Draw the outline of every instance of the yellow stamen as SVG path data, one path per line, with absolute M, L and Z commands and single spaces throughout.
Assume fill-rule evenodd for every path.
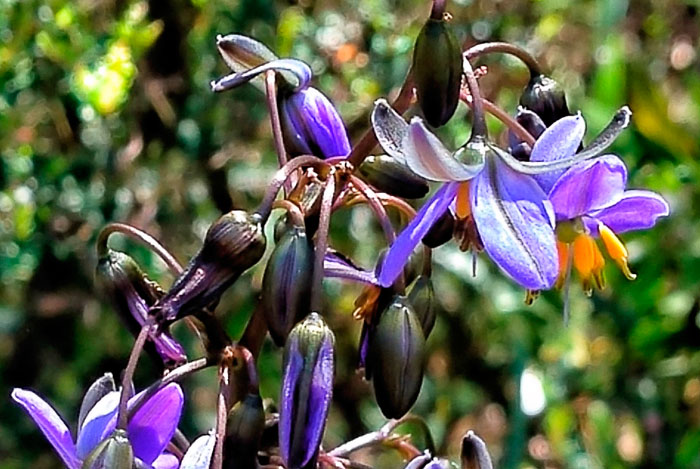
M 605 278 L 603 269 L 605 264 L 605 262 L 601 252 L 596 242 L 593 243 L 594 251 L 594 263 L 592 273 L 595 284 L 597 288 L 602 290 L 605 286 Z
M 591 276 L 593 269 L 595 259 L 594 248 L 595 247 L 594 242 L 590 236 L 582 234 L 575 238 L 573 245 L 574 254 L 573 259 L 574 266 L 582 278 L 586 279 Z
M 602 223 L 599 223 L 598 227 L 601 238 L 609 255 L 617 264 L 624 274 L 629 280 L 633 280 L 636 278 L 636 274 L 632 273 L 627 263 L 628 255 L 628 251 L 620 239 L 615 235 L 611 229 Z
M 469 182 L 463 182 L 458 185 L 456 200 L 456 214 L 459 219 L 465 219 L 471 214 L 471 210 L 469 196 Z
M 353 318 L 359 320 L 364 319 L 369 320 L 372 316 L 376 308 L 376 303 L 382 290 L 379 287 L 371 285 L 366 288 L 358 297 L 355 302 L 355 309 L 352 314 Z
M 561 289 L 566 279 L 566 275 L 568 267 L 568 255 L 569 245 L 566 243 L 557 240 L 557 247 L 559 266 L 558 276 L 557 280 L 555 284 L 555 288 Z
M 529 288 L 526 292 L 526 296 L 524 301 L 527 306 L 532 305 L 537 298 L 539 297 L 540 291 L 538 290 L 529 290 Z

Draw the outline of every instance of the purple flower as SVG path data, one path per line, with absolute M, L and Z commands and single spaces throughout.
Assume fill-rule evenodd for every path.
M 556 161 L 521 162 L 508 153 L 486 141 L 483 137 L 476 136 L 454 153 L 447 150 L 437 137 L 428 131 L 419 118 L 414 118 L 409 125 L 382 99 L 376 103 L 372 116 L 373 128 L 382 147 L 393 157 L 405 162 L 410 169 L 426 179 L 445 183 L 422 208 L 400 235 L 390 249 L 382 266 L 379 277 L 380 285 L 388 287 L 397 278 L 415 247 L 448 208 L 452 209 L 461 224 L 474 224 L 479 239 L 468 240 L 467 245 L 482 246 L 495 263 L 510 277 L 523 287 L 532 290 L 549 289 L 557 279 L 558 269 L 556 239 L 554 233 L 554 211 L 545 191 L 533 177 L 561 170 L 600 154 L 629 122 L 629 111 L 626 107 L 618 111 L 611 123 L 586 150 Z M 459 231 L 467 233 L 474 230 L 465 229 Z
M 627 264 L 627 250 L 615 234 L 649 228 L 655 224 L 658 218 L 669 214 L 669 206 L 659 194 L 643 190 L 625 190 L 627 179 L 627 168 L 619 157 L 609 154 L 594 159 L 581 162 L 566 170 L 535 176 L 540 185 L 547 193 L 555 212 L 560 255 L 560 278 L 562 282 L 569 265 L 569 245 L 572 249 L 571 261 L 584 282 L 584 288 L 590 293 L 591 283 L 603 287 L 602 270 L 604 260 L 593 238 L 600 238 L 608 253 L 629 279 L 635 278 Z M 581 116 L 569 116 L 557 121 L 543 132 L 532 149 L 531 161 L 552 162 L 572 157 L 585 132 L 585 122 Z
M 283 364 L 283 379 L 280 400 L 279 423 L 279 443 L 281 455 L 287 469 L 297 469 L 315 466 L 315 461 L 324 431 L 332 396 L 334 367 L 334 335 L 318 313 L 312 313 L 292 330 L 285 345 Z
M 51 406 L 32 391 L 16 388 L 12 392 L 11 397 L 29 414 L 69 469 L 80 469 L 82 462 L 98 444 L 110 436 L 115 431 L 120 391 L 108 391 L 86 414 L 84 419 L 79 425 L 75 442 L 66 424 Z M 182 390 L 178 384 L 171 383 L 158 391 L 137 410 L 127 426 L 127 433 L 135 457 L 147 465 L 159 468 L 179 467 L 172 464 L 173 458 L 171 454 L 164 452 L 176 429 L 181 415 L 184 398 Z M 130 404 L 139 396 L 129 399 Z
M 475 140 L 452 155 L 433 134 L 428 131 L 420 120 L 415 117 L 409 126 L 383 101 L 378 101 L 373 114 L 373 124 L 380 143 L 389 154 L 404 160 L 410 169 L 426 179 L 445 183 L 422 208 L 400 235 L 390 249 L 381 268 L 379 281 L 382 286 L 389 287 L 401 272 L 414 248 L 449 207 L 453 204 L 458 220 L 475 222 L 483 248 L 501 269 L 523 287 L 534 290 L 549 288 L 557 278 L 557 254 L 555 241 L 553 212 L 545 194 L 532 177 L 515 171 L 503 161 L 502 152 L 482 140 Z
M 200 436 L 192 443 L 183 457 L 179 469 L 209 469 L 216 441 L 216 437 L 213 431 L 213 429 L 209 434 Z
M 234 88 L 250 81 L 268 71 L 273 70 L 280 73 L 277 101 L 285 146 L 291 157 L 306 154 L 326 158 L 347 156 L 351 150 L 349 139 L 342 119 L 329 99 L 316 88 L 308 86 L 313 74 L 310 68 L 306 63 L 296 59 L 271 59 L 275 55 L 262 44 L 252 39 L 237 35 L 230 35 L 217 38 L 217 45 L 222 56 L 234 72 L 211 83 L 212 91 L 219 92 Z M 255 63 L 259 65 L 246 69 L 239 57 L 247 57 L 246 63 Z M 252 56 L 258 56 L 255 61 L 248 60 Z

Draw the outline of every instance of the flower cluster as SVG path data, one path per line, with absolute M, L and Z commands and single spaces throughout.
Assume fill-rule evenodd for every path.
M 109 224 L 98 237 L 97 281 L 136 339 L 119 388 L 109 374 L 90 386 L 81 406 L 75 438 L 51 406 L 31 391 L 15 388 L 11 397 L 29 413 L 67 467 L 226 468 L 284 467 L 291 469 L 323 467 L 358 467 L 350 457 L 355 451 L 373 445 L 399 450 L 410 469 L 451 467 L 449 461 L 392 434 L 405 421 L 422 387 L 426 342 L 437 319 L 430 250 L 454 238 L 462 250 L 484 251 L 504 274 L 526 290 L 531 302 L 541 290 L 567 287 L 574 268 L 586 293 L 604 286 L 605 257 L 610 258 L 632 280 L 628 253 L 618 234 L 651 227 L 670 210 L 662 196 L 646 190 L 627 190 L 627 169 L 622 159 L 606 151 L 630 122 L 631 111 L 623 106 L 598 136 L 584 143 L 586 124 L 581 113 L 571 113 L 560 86 L 541 72 L 535 59 L 522 49 L 502 43 L 483 43 L 463 51 L 451 28 L 444 0 L 434 0 L 431 13 L 417 39 L 411 68 L 396 101 L 376 100 L 366 135 L 352 147 L 342 118 L 329 99 L 312 85 L 313 70 L 299 59 L 280 58 L 257 40 L 235 34 L 217 37 L 216 46 L 232 73 L 210 83 L 214 93 L 252 84 L 265 92 L 279 168 L 257 210 L 232 210 L 213 222 L 198 253 L 184 267 L 151 236 L 129 225 Z M 328 450 L 321 444 L 332 403 L 336 358 L 335 337 L 324 309 L 322 281 L 332 277 L 363 284 L 352 314 L 361 324 L 359 366 L 372 386 L 379 409 L 389 420 L 383 428 Z M 329 228 L 334 211 L 360 203 L 368 204 L 386 236 L 387 250 L 378 257 L 374 271 L 364 270 L 329 245 Z M 215 314 L 221 295 L 262 259 L 268 242 L 265 227 L 276 209 L 285 210 L 275 227 L 274 248 L 265 268 L 260 314 L 253 317 L 240 343 L 233 342 Z M 514 116 L 482 98 L 471 62 L 487 53 L 510 53 L 526 62 L 532 75 Z M 217 415 L 212 430 L 190 444 L 178 428 L 185 397 L 178 381 L 212 365 L 218 369 Z M 118 232 L 132 237 L 161 256 L 177 279 L 167 291 L 147 277 L 132 257 L 108 248 L 108 236 Z M 260 395 L 256 359 L 268 331 L 273 344 L 283 349 L 282 381 L 277 405 L 268 405 Z M 450 121 L 461 101 L 471 108 L 471 137 L 453 152 L 432 131 Z M 207 355 L 191 362 L 168 328 L 183 318 L 197 331 Z M 462 441 L 462 468 L 492 468 L 485 442 L 470 431 Z M 143 349 L 166 371 L 141 393 L 134 394 L 131 380 Z M 500 147 L 488 133 L 484 113 L 491 112 L 508 127 L 508 148 Z M 386 211 L 390 208 L 410 219 L 400 232 Z M 422 242 L 422 270 L 410 264 Z M 369 156 L 378 143 L 386 154 Z M 426 202 L 417 202 L 429 193 L 432 183 L 436 189 Z M 402 117 L 413 106 L 412 119 Z

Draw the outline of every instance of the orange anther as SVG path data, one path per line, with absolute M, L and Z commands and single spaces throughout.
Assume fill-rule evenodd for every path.
M 463 182 L 458 185 L 456 200 L 456 214 L 459 219 L 465 219 L 471 214 L 471 210 L 469 196 L 469 182 Z
M 636 274 L 632 273 L 627 263 L 628 251 L 622 242 L 609 227 L 602 223 L 598 223 L 598 227 L 600 236 L 610 257 L 615 261 L 624 274 L 629 280 L 633 280 L 636 278 Z
M 574 239 L 573 246 L 573 263 L 575 267 L 582 279 L 587 279 L 591 276 L 595 263 L 595 243 L 591 237 L 582 233 Z

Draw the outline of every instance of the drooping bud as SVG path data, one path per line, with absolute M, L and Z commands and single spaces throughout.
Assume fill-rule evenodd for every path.
M 424 197 L 429 192 L 429 186 L 426 180 L 415 174 L 404 164 L 387 155 L 373 155 L 366 158 L 360 167 L 359 172 L 365 177 L 366 181 L 381 191 L 402 198 L 416 199 Z
M 227 422 L 226 437 L 224 444 L 224 456 L 223 469 L 256 469 L 256 459 L 260 438 L 263 432 L 265 424 L 265 418 L 262 400 L 258 394 L 248 393 L 244 399 L 236 403 L 229 413 Z
M 285 346 L 283 364 L 283 379 L 280 400 L 279 425 L 279 445 L 281 455 L 287 469 L 295 469 L 315 467 L 315 463 L 324 430 L 332 396 L 334 367 L 334 335 L 318 313 L 312 313 L 292 329 Z
M 257 263 L 264 253 L 266 242 L 260 216 L 256 214 L 249 214 L 245 211 L 235 210 L 222 216 L 209 228 L 202 247 L 162 299 L 155 304 L 152 310 L 162 318 L 171 321 L 194 313 L 203 308 L 216 303 L 223 292 L 245 271 Z
M 294 325 L 309 313 L 309 306 L 314 257 L 313 249 L 302 227 L 293 226 L 286 231 L 275 248 L 268 262 L 263 279 L 262 299 L 265 316 L 271 336 L 278 346 L 282 346 Z
M 556 81 L 542 74 L 532 77 L 520 98 L 520 105 L 536 113 L 542 120 L 546 126 L 549 126 L 559 119 L 571 115 L 567 103 L 564 91 Z
M 417 398 L 421 387 L 423 377 L 425 340 L 421 325 L 411 304 L 407 297 L 397 295 L 387 309 L 383 311 L 369 339 L 369 350 L 368 359 L 372 364 L 372 380 L 377 402 L 383 414 L 388 418 L 400 418 L 407 413 Z
M 461 457 L 462 469 L 493 469 L 492 461 L 487 449 L 486 443 L 471 430 L 463 437 L 461 451 Z
M 515 119 L 533 138 L 537 139 L 545 130 L 546 126 L 539 115 L 519 105 Z M 524 141 L 511 130 L 508 131 L 509 144 L 509 150 L 512 155 L 518 159 L 524 161 L 529 160 L 532 149 L 530 145 Z
M 419 275 L 408 289 L 408 299 L 412 306 L 421 325 L 426 340 L 434 327 L 436 318 L 434 293 L 432 282 L 429 276 L 423 275 Z
M 151 319 L 149 310 L 164 293 L 156 283 L 150 280 L 131 257 L 118 251 L 108 250 L 106 254 L 99 259 L 96 270 L 96 280 L 98 287 L 111 301 L 115 310 L 131 333 L 136 336 L 144 325 Z M 149 336 L 149 340 L 146 344 L 146 350 L 157 354 L 163 362 L 165 366 L 169 368 L 185 362 L 187 358 L 184 350 L 180 344 L 171 336 L 166 327 L 159 331 L 154 330 Z
M 125 430 L 116 429 L 111 436 L 105 439 L 98 445 L 94 449 L 83 462 L 82 469 L 132 469 L 134 462 L 134 456 L 133 451 Z
M 455 223 L 455 219 L 452 213 L 448 209 L 433 225 L 421 242 L 426 246 L 432 248 L 436 248 L 446 243 L 452 239 Z
M 82 428 L 84 420 L 88 413 L 95 405 L 99 401 L 106 395 L 111 392 L 116 391 L 116 385 L 112 373 L 106 373 L 94 382 L 93 382 L 86 392 L 81 403 L 78 421 L 78 428 Z
M 420 32 L 416 42 L 414 50 L 412 70 L 419 104 L 425 118 L 430 125 L 437 127 L 445 124 L 455 112 L 459 99 L 462 71 L 462 57 L 459 43 L 442 13 L 438 12 L 430 17 Z
M 341 117 L 329 99 L 313 86 L 297 90 L 290 91 L 282 88 L 278 94 L 278 105 L 285 146 L 291 157 L 302 155 L 314 155 L 321 158 L 327 158 L 337 156 L 346 156 L 351 149 L 346 129 Z

